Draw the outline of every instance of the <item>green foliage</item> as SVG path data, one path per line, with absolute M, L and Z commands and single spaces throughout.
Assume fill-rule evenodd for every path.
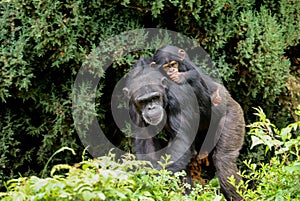
M 289 73 L 290 62 L 286 59 L 283 58 L 284 50 L 286 47 L 285 39 L 283 35 L 283 28 L 277 21 L 276 17 L 271 16 L 268 10 L 263 7 L 259 12 L 248 11 L 242 12 L 238 23 L 240 25 L 239 29 L 241 29 L 239 33 L 240 39 L 237 45 L 236 51 L 237 67 L 241 73 L 241 78 L 238 83 L 244 90 L 244 96 L 249 96 L 255 99 L 266 99 L 267 104 L 274 102 L 276 98 L 282 91 L 284 89 L 286 80 Z
M 150 1 L 141 0 L 135 1 L 125 0 L 122 4 L 129 8 L 133 8 L 142 15 L 148 16 L 150 12 L 152 16 L 159 22 L 159 26 L 165 27 L 182 32 L 197 39 L 202 46 L 207 50 L 218 68 L 220 75 L 236 99 L 244 104 L 244 108 L 246 112 L 254 106 L 262 105 L 267 105 L 266 112 L 269 116 L 275 110 L 281 110 L 274 118 L 281 118 L 287 120 L 282 117 L 287 108 L 281 108 L 277 106 L 279 97 L 286 92 L 286 82 L 290 72 L 290 59 L 295 59 L 291 56 L 286 54 L 286 51 L 299 44 L 300 20 L 299 12 L 300 4 L 298 0 L 262 1 L 251 0 L 243 1 L 228 0 L 208 1 L 196 1 L 192 0 L 186 1 L 178 0 L 160 1 L 162 0 Z
M 275 125 L 271 123 L 269 119 L 266 118 L 266 116 L 261 108 L 255 110 L 259 113 L 255 113 L 255 115 L 259 116 L 259 121 L 249 125 L 250 129 L 249 134 L 251 135 L 252 143 L 251 149 L 252 148 L 258 145 L 262 144 L 266 145 L 265 153 L 274 148 L 275 155 L 280 155 L 283 157 L 293 155 L 299 157 L 300 136 L 296 136 L 297 138 L 293 140 L 293 132 L 299 131 L 300 125 L 300 121 L 290 124 L 286 127 L 281 129 L 277 129 Z M 296 112 L 299 113 L 299 111 Z
M 38 174 L 45 165 L 52 152 L 60 147 L 67 146 L 77 150 L 84 149 L 77 137 L 72 120 L 72 91 L 75 75 L 92 47 L 112 36 L 124 31 L 137 28 L 137 18 L 125 10 L 116 13 L 117 5 L 93 1 L 57 1 L 0 1 L 0 49 L 0 66 L 1 70 L 0 83 L 0 136 L 1 140 L 0 147 L 0 175 L 3 180 L 16 176 L 20 171 L 24 177 L 34 172 Z M 61 159 L 57 158 L 50 163 L 77 161 L 71 154 L 66 153 Z
M 205 187 L 197 183 L 189 195 L 184 194 L 185 190 L 189 185 L 182 182 L 180 178 L 186 175 L 183 171 L 174 175 L 165 168 L 170 162 L 170 156 L 163 157 L 164 162 L 160 162 L 161 170 L 154 170 L 150 162 L 144 161 L 136 161 L 134 155 L 130 154 L 123 155 L 118 161 L 115 155 L 111 151 L 108 155 L 92 160 L 85 160 L 72 166 L 64 164 L 55 165 L 50 172 L 50 177 L 44 178 L 40 178 L 36 176 L 22 177 L 4 182 L 8 192 L 0 192 L 0 199 L 4 201 L 9 200 L 180 200 L 184 201 L 193 200 L 225 200 L 220 191 L 217 179 L 211 180 Z M 249 134 L 252 138 L 253 142 L 252 147 L 262 145 L 266 146 L 266 153 L 274 148 L 275 154 L 269 162 L 257 165 L 250 160 L 244 162 L 248 170 L 241 173 L 243 180 L 236 186 L 239 192 L 245 200 L 296 200 L 300 199 L 299 181 L 300 175 L 300 164 L 299 149 L 300 143 L 299 132 L 300 122 L 293 123 L 284 128 L 279 129 L 267 119 L 263 111 L 259 107 L 256 114 L 259 118 L 259 121 L 251 124 Z M 70 150 L 74 153 L 72 149 L 64 147 L 53 154 L 53 156 L 65 150 Z M 234 178 L 232 177 L 228 180 L 235 186 Z M 300 115 L 300 105 L 296 113 Z
M 259 121 L 248 126 L 251 128 L 249 133 L 252 139 L 252 147 L 254 147 L 261 144 L 265 146 L 265 152 L 274 151 L 275 155 L 268 162 L 259 164 L 253 163 L 250 159 L 244 162 L 248 170 L 241 173 L 243 179 L 237 186 L 241 195 L 246 200 L 296 200 L 300 199 L 299 181 L 300 175 L 300 156 L 299 158 L 300 138 L 299 131 L 300 125 L 300 121 L 290 124 L 286 127 L 279 129 L 267 119 L 261 108 L 258 108 L 256 114 L 259 118 Z M 231 182 L 234 186 L 234 180 L 232 177 Z M 299 110 L 297 112 L 299 115 Z
M 66 146 L 78 151 L 84 148 L 78 139 L 74 124 L 80 122 L 72 119 L 72 101 L 75 77 L 81 66 L 87 62 L 92 74 L 102 77 L 95 97 L 85 94 L 87 86 L 82 86 L 82 91 L 77 98 L 78 107 L 85 107 L 87 115 L 82 114 L 84 126 L 92 121 L 89 115 L 97 115 L 101 128 L 129 151 L 130 144 L 122 133 L 116 130 L 108 114 L 109 104 L 108 95 L 103 93 L 112 91 L 113 87 L 139 57 L 145 55 L 150 56 L 153 50 L 148 47 L 159 47 L 164 44 L 171 43 L 182 44 L 178 41 L 173 41 L 167 37 L 156 36 L 152 44 L 141 44 L 142 38 L 127 41 L 129 45 L 140 45 L 141 51 L 128 54 L 121 53 L 128 51 L 128 47 L 118 48 L 122 42 L 108 44 L 93 55 L 87 56 L 92 50 L 96 50 L 99 44 L 123 32 L 144 27 L 158 27 L 180 32 L 191 37 L 209 53 L 215 64 L 219 74 L 235 99 L 241 103 L 249 123 L 253 117 L 248 113 L 250 108 L 263 105 L 266 113 L 272 121 L 276 119 L 278 124 L 284 124 L 293 117 L 287 111 L 293 111 L 299 99 L 299 89 L 293 86 L 299 76 L 299 63 L 300 1 L 296 0 L 265 1 L 251 0 L 242 1 L 230 0 L 187 1 L 181 0 L 162 0 L 148 1 L 144 0 L 100 1 L 73 0 L 35 1 L 0 0 L 0 109 L 0 178 L 6 180 L 17 176 L 19 171 L 23 176 L 39 174 L 54 151 Z M 101 57 L 108 52 L 113 52 L 114 63 L 110 73 L 105 73 L 100 67 L 108 58 Z M 49 165 L 60 163 L 71 163 L 80 159 L 68 152 L 59 158 L 55 158 Z M 242 157 L 253 157 L 261 160 L 264 151 L 257 148 L 264 146 L 260 144 L 253 148 L 258 151 Z M 96 98 L 96 105 L 85 105 L 88 98 Z M 275 144 L 267 149 L 278 149 L 287 145 L 281 144 L 275 148 Z M 131 131 L 127 127 L 126 136 Z M 268 158 L 273 154 L 268 152 Z M 73 108 L 75 113 L 79 111 Z M 217 72 L 207 72 L 213 74 Z
M 11 180 L 6 183 L 8 190 L 6 193 L 0 193 L 0 197 L 2 201 L 11 200 L 102 200 L 170 200 L 210 200 L 214 199 L 221 200 L 223 196 L 217 195 L 218 188 L 210 184 L 204 188 L 198 184 L 196 188 L 190 195 L 183 195 L 186 185 L 181 182 L 179 177 L 184 176 L 184 173 L 176 173 L 174 177 L 170 172 L 164 169 L 169 162 L 170 157 L 166 156 L 164 163 L 161 163 L 162 167 L 161 171 L 154 170 L 149 162 L 135 160 L 133 155 L 129 154 L 125 155 L 117 161 L 114 154 L 110 153 L 108 155 L 97 159 L 83 161 L 75 166 L 63 165 L 57 165 L 52 168 L 51 177 L 45 178 L 39 178 L 35 176 L 20 178 Z M 56 173 L 66 169 L 67 171 L 66 175 Z
M 240 193 L 245 200 L 251 200 L 255 199 L 264 200 L 299 200 L 300 196 L 299 184 L 299 180 L 300 174 L 299 175 L 300 167 L 300 163 L 299 159 L 286 165 L 285 165 L 274 158 L 267 164 L 262 164 L 260 168 L 254 164 L 250 161 L 245 163 L 248 167 L 251 173 L 243 174 L 241 175 L 247 182 L 242 182 L 238 185 L 240 189 Z M 253 187 L 253 182 L 256 184 L 254 190 Z

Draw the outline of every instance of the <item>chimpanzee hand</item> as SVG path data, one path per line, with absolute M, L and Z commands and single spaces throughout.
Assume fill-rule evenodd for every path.
M 175 82 L 179 84 L 185 83 L 186 79 L 185 78 L 185 72 L 175 72 L 173 73 L 168 73 L 168 76 Z

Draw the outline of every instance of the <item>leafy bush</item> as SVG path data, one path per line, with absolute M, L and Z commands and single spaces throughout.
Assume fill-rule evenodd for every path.
M 274 102 L 285 90 L 285 83 L 290 73 L 290 59 L 295 59 L 291 56 L 284 53 L 299 44 L 300 19 L 298 12 L 300 8 L 300 4 L 298 0 L 264 1 L 257 1 L 253 0 L 243 1 L 226 0 L 220 1 L 207 1 L 203 2 L 195 1 L 165 1 L 157 0 L 149 2 L 142 0 L 134 1 L 124 0 L 123 5 L 134 8 L 142 15 L 146 11 L 151 12 L 152 16 L 159 20 L 166 19 L 162 22 L 162 25 L 182 32 L 199 40 L 199 42 L 209 53 L 219 69 L 221 76 L 226 82 L 229 88 L 234 94 L 239 101 L 245 103 L 244 108 L 247 111 L 254 106 L 256 107 L 260 104 L 268 105 L 267 112 L 277 109 Z M 299 58 L 296 57 L 298 64 L 299 68 Z
M 155 170 L 149 162 L 145 161 L 137 161 L 133 155 L 129 154 L 123 155 L 118 161 L 112 151 L 106 156 L 91 160 L 85 160 L 72 166 L 68 165 L 57 165 L 53 167 L 50 173 L 51 177 L 45 178 L 40 178 L 35 176 L 25 177 L 10 180 L 6 182 L 7 192 L 0 193 L 1 200 L 103 200 L 224 200 L 224 197 L 220 194 L 217 179 L 213 179 L 205 187 L 197 183 L 189 195 L 185 194 L 185 189 L 190 186 L 182 182 L 180 178 L 185 175 L 184 171 L 173 175 L 166 170 L 166 166 L 169 162 L 170 156 L 164 157 L 164 163 L 160 163 L 162 170 Z M 284 128 L 279 129 L 267 119 L 263 111 L 259 107 L 256 114 L 259 118 L 259 121 L 249 125 L 250 129 L 249 134 L 252 140 L 252 148 L 261 145 L 265 145 L 265 152 L 273 151 L 275 154 L 270 161 L 266 163 L 256 164 L 249 160 L 244 162 L 248 169 L 240 174 L 244 178 L 237 186 L 238 190 L 245 200 L 296 200 L 300 199 L 299 181 L 300 175 L 300 148 L 300 138 L 299 134 L 300 122 L 293 123 Z M 73 150 L 69 148 L 62 148 L 53 155 L 65 150 Z M 234 177 L 228 180 L 235 186 Z M 296 113 L 300 116 L 300 105 Z
M 95 45 L 111 36 L 118 34 L 123 31 L 137 28 L 137 17 L 132 18 L 133 14 L 125 10 L 114 11 L 119 9 L 116 4 L 94 1 L 56 1 L 0 1 L 0 17 L 0 42 L 1 46 L 0 57 L 1 74 L 0 79 L 0 140 L 0 177 L 4 180 L 11 178 L 21 172 L 25 176 L 35 172 L 37 175 L 53 152 L 63 146 L 67 146 L 77 150 L 83 150 L 74 128 L 71 111 L 72 103 L 72 98 L 71 94 L 75 76 L 86 56 Z M 68 153 L 60 159 L 56 157 L 52 164 L 59 161 L 68 163 L 79 159 Z
M 256 109 L 258 113 L 255 114 L 261 119 L 259 121 L 254 123 L 249 126 L 251 128 L 249 133 L 252 139 L 252 148 L 262 144 L 265 146 L 265 152 L 273 151 L 275 155 L 268 162 L 259 164 L 253 163 L 250 159 L 244 162 L 248 169 L 242 172 L 241 176 L 245 179 L 239 183 L 238 187 L 242 196 L 246 200 L 299 200 L 300 198 L 299 180 L 300 176 L 300 137 L 299 133 L 300 129 L 300 121 L 290 124 L 286 127 L 279 130 L 278 128 L 267 119 L 262 109 Z M 300 105 L 296 114 L 300 115 Z M 233 185 L 234 185 L 234 179 L 230 178 Z
M 69 200 L 145 200 L 149 201 L 160 200 L 211 200 L 216 199 L 221 200 L 222 196 L 215 194 L 220 190 L 211 184 L 205 187 L 197 185 L 195 190 L 189 195 L 185 195 L 184 191 L 187 186 L 181 182 L 179 177 L 184 176 L 184 173 L 176 173 L 174 177 L 168 170 L 164 169 L 168 163 L 169 157 L 165 157 L 165 164 L 161 164 L 162 168 L 160 171 L 154 170 L 149 162 L 143 161 L 136 161 L 133 155 L 129 154 L 122 156 L 121 160 L 116 161 L 114 153 L 109 153 L 108 155 L 92 160 L 83 161 L 74 166 L 64 165 L 57 165 L 52 168 L 51 177 L 45 178 L 39 178 L 35 176 L 27 177 L 23 177 L 11 180 L 7 182 L 8 193 L 0 193 L 1 200 Z M 66 175 L 55 174 L 63 170 L 67 170 Z
M 159 27 L 183 33 L 193 38 L 207 50 L 215 63 L 222 78 L 232 94 L 243 106 L 249 123 L 253 117 L 248 113 L 250 107 L 263 105 L 268 116 L 284 124 L 293 117 L 287 111 L 293 111 L 300 100 L 299 89 L 299 61 L 300 4 L 299 0 L 261 1 L 256 0 L 238 1 L 233 0 L 207 1 L 158 0 L 152 1 L 141 0 L 103 1 L 68 0 L 40 1 L 0 1 L 0 66 L 1 70 L 0 83 L 0 178 L 6 180 L 17 176 L 20 171 L 23 176 L 39 174 L 53 152 L 61 147 L 67 146 L 79 152 L 84 149 L 76 134 L 72 114 L 72 92 L 75 76 L 90 52 L 96 48 L 98 44 L 122 32 L 144 27 Z M 110 140 L 127 147 L 128 143 L 121 132 L 116 130 L 108 110 L 110 102 L 109 96 L 101 96 L 107 92 L 111 92 L 118 79 L 123 76 L 138 57 L 142 55 L 149 55 L 149 49 L 147 54 L 139 52 L 118 58 L 110 72 L 101 75 L 103 79 L 99 86 L 96 109 L 103 130 L 110 135 Z M 68 153 L 60 158 L 56 157 L 49 166 L 59 163 L 72 163 L 80 159 Z

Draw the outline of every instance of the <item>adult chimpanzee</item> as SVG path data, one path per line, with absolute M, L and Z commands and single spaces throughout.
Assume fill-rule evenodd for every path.
M 134 122 L 132 130 L 133 144 L 133 151 L 137 156 L 138 159 L 149 160 L 157 167 L 157 161 L 161 160 L 161 156 L 168 154 L 171 156 L 171 160 L 176 162 L 169 165 L 168 169 L 174 172 L 183 170 L 187 170 L 187 165 L 194 154 L 192 145 L 196 135 L 199 122 L 199 113 L 197 99 L 193 92 L 193 89 L 188 85 L 179 85 L 168 79 L 166 74 L 156 67 L 150 67 L 149 60 L 140 59 L 128 75 L 126 86 L 123 90 L 129 99 L 129 111 L 131 119 Z M 157 137 L 157 132 L 163 128 L 169 141 L 166 146 L 165 141 Z
M 236 160 L 243 143 L 245 128 L 243 113 L 242 109 L 236 101 L 234 101 L 226 89 L 222 86 L 214 81 L 208 76 L 198 71 L 196 66 L 189 58 L 184 50 L 174 46 L 166 46 L 157 50 L 152 61 L 165 67 L 173 68 L 174 73 L 169 73 L 172 80 L 180 84 L 189 83 L 193 88 L 199 102 L 201 117 L 198 134 L 195 142 L 195 146 L 197 151 L 205 152 L 207 148 L 207 143 L 203 142 L 203 135 L 207 135 L 218 139 L 213 154 L 214 164 L 217 170 L 221 188 L 227 198 L 231 198 L 235 200 L 240 200 L 241 198 L 235 191 L 235 190 L 227 181 L 229 176 L 234 175 L 237 182 L 241 179 L 237 172 Z M 209 106 L 207 102 L 203 102 L 203 95 L 198 92 L 202 90 L 206 90 L 212 101 L 210 126 L 214 125 L 218 122 L 218 130 L 209 130 L 205 133 L 206 128 L 204 127 L 208 124 L 201 124 L 203 113 L 209 114 Z M 178 70 L 178 73 L 174 70 L 175 66 Z M 203 146 L 200 149 L 199 145 Z M 204 111 L 202 107 L 206 108 Z
M 133 128 L 134 152 L 141 159 L 147 159 L 153 161 L 160 160 L 161 155 L 166 153 L 171 155 L 173 163 L 168 166 L 168 169 L 174 172 L 182 170 L 187 170 L 187 166 L 196 151 L 203 153 L 212 151 L 213 155 L 214 164 L 216 168 L 222 190 L 227 198 L 237 200 L 241 200 L 234 187 L 228 183 L 228 178 L 232 175 L 239 181 L 240 177 L 237 173 L 236 161 L 244 139 L 244 127 L 245 127 L 242 108 L 231 97 L 227 90 L 222 86 L 216 83 L 209 77 L 197 71 L 193 63 L 189 60 L 187 54 L 182 58 L 182 51 L 178 52 L 179 48 L 172 46 L 168 46 L 157 51 L 153 57 L 155 62 L 154 67 L 150 67 L 152 58 L 139 60 L 128 76 L 127 85 L 124 90 L 129 98 L 129 107 L 130 115 L 136 126 Z M 178 62 L 178 69 L 182 72 L 186 72 L 183 78 L 187 81 L 179 84 L 173 82 L 163 69 L 163 65 L 170 63 L 173 61 Z M 156 135 L 158 129 L 163 128 L 169 141 L 165 148 L 164 144 Z M 219 89 L 220 90 L 221 102 L 214 107 L 211 102 L 214 92 Z

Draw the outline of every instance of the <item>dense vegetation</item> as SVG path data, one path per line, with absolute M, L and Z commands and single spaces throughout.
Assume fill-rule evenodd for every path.
M 300 60 L 299 56 L 300 46 L 300 0 L 262 1 L 255 0 L 239 1 L 234 0 L 202 1 L 161 0 L 149 1 L 142 0 L 102 1 L 67 0 L 39 1 L 29 1 L 1 0 L 0 5 L 0 66 L 1 70 L 0 83 L 0 175 L 0 189 L 4 190 L 3 181 L 18 177 L 20 173 L 24 178 L 24 186 L 31 185 L 39 179 L 35 177 L 25 178 L 30 175 L 42 175 L 42 171 L 53 153 L 63 147 L 69 147 L 77 153 L 83 152 L 84 148 L 77 136 L 72 116 L 72 91 L 77 72 L 91 51 L 110 38 L 123 32 L 139 28 L 152 27 L 164 28 L 182 33 L 192 38 L 210 54 L 224 83 L 234 97 L 243 107 L 248 123 L 256 121 L 257 117 L 252 115 L 252 107 L 261 106 L 268 117 L 277 125 L 282 127 L 299 118 L 294 112 L 300 101 Z M 240 163 L 241 167 L 247 171 L 249 166 L 256 180 L 247 183 L 253 185 L 262 179 L 263 185 L 272 185 L 261 178 L 282 179 L 277 175 L 284 174 L 286 181 L 292 182 L 290 188 L 296 183 L 296 170 L 299 166 L 299 152 L 286 155 L 275 152 L 281 147 L 285 147 L 287 142 L 299 144 L 299 132 L 288 132 L 282 140 L 282 144 L 273 142 L 266 145 L 271 151 L 263 151 L 259 145 L 250 150 L 252 141 L 248 136 Z M 126 148 L 131 146 L 122 132 L 118 131 L 108 113 L 110 92 L 119 79 L 132 65 L 137 58 L 144 54 L 151 54 L 151 51 L 129 53 L 118 59 L 106 73 L 100 72 L 102 79 L 97 95 L 98 104 L 96 106 L 98 118 L 102 128 L 116 144 Z M 51 167 L 56 164 L 73 164 L 81 160 L 80 154 L 74 156 L 70 151 L 57 154 L 47 167 Z M 60 185 L 70 178 L 40 179 L 42 181 Z M 265 135 L 259 132 L 254 139 L 257 144 Z M 90 168 L 70 169 L 70 175 Z M 270 164 L 268 165 L 257 165 L 256 170 L 251 164 L 242 162 L 251 159 L 253 164 Z M 270 193 L 283 188 L 281 186 L 272 186 Z M 116 51 L 109 44 L 103 52 Z M 254 197 L 250 192 L 246 192 L 245 197 Z M 44 177 L 51 172 L 48 168 Z M 143 195 L 143 188 L 137 191 Z M 138 37 L 135 42 L 143 41 Z M 127 167 L 120 167 L 123 172 Z M 264 195 L 263 191 L 257 195 Z M 91 171 L 84 174 L 93 174 Z M 267 177 L 266 172 L 272 176 Z
M 108 155 L 92 160 L 85 160 L 72 166 L 68 165 L 57 165 L 53 167 L 50 173 L 51 177 L 45 178 L 40 178 L 35 176 L 13 179 L 5 183 L 8 191 L 4 193 L 0 193 L 0 197 L 2 201 L 17 200 L 87 200 L 146 200 L 150 201 L 159 200 L 225 200 L 220 191 L 217 180 L 218 179 L 214 179 L 204 186 L 198 183 L 195 184 L 193 190 L 189 195 L 185 194 L 185 190 L 189 185 L 181 182 L 180 176 L 186 175 L 184 172 L 173 174 L 165 169 L 170 159 L 167 155 L 164 159 L 164 163 L 160 163 L 162 169 L 158 171 L 152 168 L 151 164 L 146 161 L 136 161 L 134 156 L 130 154 L 123 155 L 121 160 L 116 160 L 113 149 Z M 269 120 L 261 109 L 256 109 L 259 121 L 250 125 L 250 130 L 249 135 L 252 140 L 252 144 L 251 148 L 258 146 L 265 149 L 265 152 L 273 151 L 274 155 L 268 163 L 262 163 L 258 164 L 254 163 L 250 159 L 244 162 L 247 168 L 240 173 L 244 179 L 236 186 L 244 199 L 245 200 L 296 200 L 300 199 L 299 181 L 300 173 L 300 135 L 296 138 L 291 137 L 300 127 L 300 121 L 291 124 L 284 128 L 279 129 L 273 124 Z M 75 155 L 74 150 L 64 147 L 57 151 L 55 154 L 69 149 Z M 296 114 L 300 115 L 300 107 Z M 67 173 L 63 174 L 62 170 L 67 170 Z M 235 184 L 233 177 L 229 179 Z

